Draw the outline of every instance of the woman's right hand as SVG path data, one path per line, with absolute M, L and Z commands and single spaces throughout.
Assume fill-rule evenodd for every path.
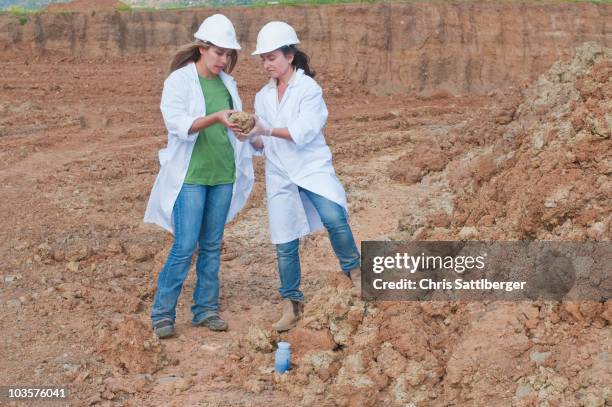
M 214 114 L 216 122 L 221 124 L 225 127 L 231 130 L 235 133 L 240 131 L 240 127 L 230 121 L 229 118 L 231 114 L 238 111 L 229 109 L 227 110 L 222 110 L 215 113 Z
M 224 110 L 201 117 L 197 118 L 192 124 L 188 132 L 189 134 L 193 133 L 198 132 L 209 127 L 214 124 L 218 123 L 231 130 L 235 133 L 241 130 L 240 128 L 229 120 L 230 115 L 237 111 L 229 109 L 228 110 Z

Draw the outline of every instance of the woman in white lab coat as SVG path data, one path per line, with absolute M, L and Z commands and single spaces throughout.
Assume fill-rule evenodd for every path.
M 160 106 L 168 134 L 168 146 L 159 152 L 160 170 L 151 192 L 144 220 L 158 225 L 174 234 L 174 242 L 166 262 L 159 275 L 151 316 L 154 333 L 161 338 L 173 335 L 177 301 L 195 249 L 199 247 L 196 268 L 197 277 L 193 295 L 192 324 L 219 331 L 227 329 L 227 323 L 219 316 L 219 276 L 221 243 L 225 223 L 231 220 L 244 205 L 253 187 L 252 148 L 235 137 L 234 132 L 238 130 L 228 119 L 231 112 L 243 110 L 236 83 L 226 72 L 231 72 L 237 61 L 238 43 L 233 25 L 227 17 L 217 14 L 206 18 L 194 35 L 196 40 L 180 49 L 171 62 L 171 73 L 165 81 Z
M 266 158 L 265 165 L 267 200 L 271 238 L 277 249 L 277 261 L 281 286 L 279 291 L 283 299 L 282 317 L 272 327 L 280 332 L 294 327 L 302 313 L 303 294 L 300 290 L 299 238 L 323 227 L 327 229 L 330 240 L 343 272 L 350 283 L 351 272 L 360 269 L 360 256 L 349 225 L 346 195 L 332 165 L 332 156 L 322 131 L 328 115 L 321 88 L 316 82 L 308 63 L 308 56 L 296 47 L 299 42 L 295 29 L 283 22 L 270 22 L 264 26 L 258 34 L 256 51 L 252 55 L 259 55 L 270 80 L 255 96 L 255 112 L 258 119 L 255 129 L 248 135 L 254 147 L 263 151 Z

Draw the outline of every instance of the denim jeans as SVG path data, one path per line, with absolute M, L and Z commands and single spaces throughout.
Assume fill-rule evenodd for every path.
M 348 275 L 351 269 L 360 268 L 360 255 L 355 243 L 353 235 L 343 208 L 338 204 L 312 192 L 299 187 L 299 191 L 306 194 L 316 209 L 328 233 L 332 247 L 339 261 L 342 270 Z M 299 238 L 289 242 L 276 245 L 277 253 L 277 263 L 281 285 L 279 292 L 282 297 L 301 302 L 305 298 L 300 290 L 301 272 L 299 256 Z
M 157 288 L 151 312 L 152 323 L 166 319 L 175 320 L 177 301 L 184 281 L 187 275 L 196 246 L 199 247 L 196 265 L 196 282 L 193 294 L 194 303 L 192 309 L 194 324 L 212 315 L 219 315 L 219 275 L 221 246 L 226 218 L 228 213 L 232 196 L 233 184 L 226 184 L 210 186 L 183 184 L 174 206 L 172 214 L 175 228 L 175 238 L 167 260 L 158 277 Z

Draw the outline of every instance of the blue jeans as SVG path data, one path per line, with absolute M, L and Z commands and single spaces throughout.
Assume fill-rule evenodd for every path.
M 210 186 L 183 184 L 174 206 L 172 214 L 175 228 L 175 238 L 167 260 L 158 277 L 157 288 L 151 313 L 152 323 L 166 319 L 175 320 L 177 301 L 184 281 L 187 275 L 196 246 L 199 246 L 196 267 L 196 282 L 193 294 L 194 304 L 191 309 L 193 314 L 193 324 L 197 323 L 208 317 L 219 313 L 219 275 L 221 246 L 226 218 L 228 213 L 232 196 L 233 184 L 226 184 Z
M 342 270 L 348 275 L 350 270 L 360 267 L 360 255 L 355 243 L 344 209 L 338 204 L 312 192 L 299 187 L 299 191 L 306 194 L 316 209 L 328 233 L 332 247 L 339 261 Z M 289 242 L 276 245 L 278 270 L 281 283 L 279 291 L 282 297 L 301 302 L 305 298 L 300 290 L 301 272 L 299 256 L 299 238 Z

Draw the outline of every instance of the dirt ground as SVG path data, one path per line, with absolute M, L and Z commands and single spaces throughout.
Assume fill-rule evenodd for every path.
M 297 329 L 281 336 L 268 331 L 280 311 L 274 249 L 268 238 L 262 160 L 256 159 L 256 185 L 246 209 L 226 229 L 221 276 L 221 310 L 231 329 L 224 334 L 190 326 L 189 308 L 195 275 L 191 269 L 177 308 L 177 337 L 160 342 L 151 334 L 148 316 L 157 276 L 171 245 L 171 235 L 141 222 L 149 192 L 158 170 L 157 150 L 165 145 L 166 135 L 159 111 L 159 100 L 168 57 L 147 55 L 140 58 L 13 58 L 0 62 L 0 181 L 2 185 L 0 245 L 0 366 L 2 384 L 67 385 L 72 390 L 70 405 L 282 406 L 290 405 L 393 406 L 612 406 L 612 303 L 363 303 L 356 292 L 328 278 L 339 267 L 324 233 L 304 238 L 301 254 L 307 316 Z M 411 239 L 491 239 L 610 240 L 612 53 L 590 45 L 572 63 L 564 62 L 534 82 L 480 96 L 450 97 L 447 93 L 425 98 L 370 93 L 338 76 L 319 72 L 330 114 L 325 134 L 334 155 L 334 166 L 349 195 L 352 228 L 358 240 Z M 266 80 L 255 64 L 238 65 L 236 76 L 245 107 L 252 106 L 254 94 Z M 292 342 L 295 368 L 283 377 L 273 374 L 273 345 L 282 338 Z

